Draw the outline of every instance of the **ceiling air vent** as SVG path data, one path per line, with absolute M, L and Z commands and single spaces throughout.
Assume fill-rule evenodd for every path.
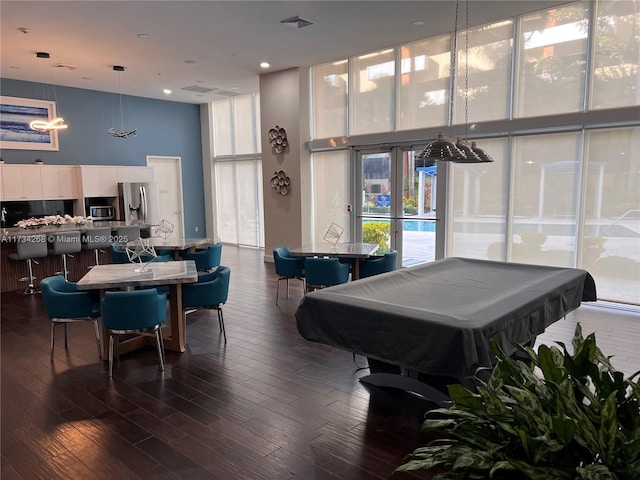
M 313 24 L 313 23 L 307 20 L 303 19 L 298 16 L 296 16 L 283 20 L 281 20 L 280 23 L 286 25 L 292 26 L 297 28 L 298 29 L 308 26 Z
M 209 93 L 217 89 L 213 87 L 206 87 L 195 85 L 184 87 L 180 89 L 183 90 L 198 93 Z
M 231 97 L 236 96 L 239 94 L 238 93 L 231 91 L 224 90 L 220 89 L 215 89 L 210 93 L 217 95 L 225 97 Z
M 74 71 L 78 69 L 78 67 L 73 65 L 65 64 L 61 64 L 61 63 L 59 64 L 55 64 L 56 68 L 66 69 L 72 71 Z

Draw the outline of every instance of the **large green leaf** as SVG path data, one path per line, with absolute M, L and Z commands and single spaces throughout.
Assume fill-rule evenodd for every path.
M 558 439 L 562 442 L 566 444 L 573 440 L 576 429 L 576 425 L 575 421 L 569 418 L 562 416 L 556 416 L 552 418 L 552 424 L 553 432 Z
M 579 475 L 579 478 L 583 480 L 616 480 L 617 477 L 609 470 L 606 466 L 598 464 L 592 464 L 584 467 L 577 467 L 576 471 Z
M 603 405 L 601 412 L 601 419 L 598 434 L 598 439 L 603 456 L 607 464 L 612 463 L 612 454 L 615 447 L 616 435 L 618 427 L 616 413 L 616 392 L 612 392 Z
M 563 363 L 558 364 L 556 361 L 558 357 L 553 355 L 550 348 L 545 345 L 541 345 L 538 351 L 538 355 L 541 369 L 545 379 L 556 383 L 560 383 L 565 378 L 566 374 L 563 367 L 562 368 Z
M 449 396 L 456 406 L 461 406 L 481 411 L 484 410 L 482 402 L 477 394 L 473 394 L 463 386 L 459 384 L 452 384 L 448 386 Z

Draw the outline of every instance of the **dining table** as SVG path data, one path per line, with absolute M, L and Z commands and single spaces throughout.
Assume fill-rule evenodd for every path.
M 180 260 L 180 251 L 194 251 L 199 246 L 212 244 L 216 242 L 208 238 L 173 237 L 168 237 L 154 236 L 144 239 L 146 244 L 153 247 L 156 250 L 171 250 L 174 260 Z M 138 239 L 122 244 L 121 243 L 122 248 L 129 247 L 135 247 L 138 243 Z
M 360 262 L 374 255 L 379 248 L 378 243 L 348 242 L 341 242 L 334 245 L 326 241 L 324 242 L 312 242 L 290 249 L 291 256 L 311 257 L 316 256 L 326 256 L 352 259 L 352 280 L 359 279 Z
M 196 266 L 193 260 L 179 261 L 117 264 L 95 265 L 76 283 L 78 290 L 99 290 L 101 298 L 106 290 L 125 290 L 141 287 L 169 286 L 169 324 L 163 332 L 164 345 L 166 349 L 181 352 L 185 351 L 185 339 L 184 320 L 182 308 L 182 284 L 196 282 L 198 278 Z M 120 343 L 119 352 L 124 353 L 141 347 L 145 345 L 155 345 L 151 337 L 138 335 L 130 337 Z M 108 351 L 108 333 L 101 322 L 101 329 L 102 351 Z

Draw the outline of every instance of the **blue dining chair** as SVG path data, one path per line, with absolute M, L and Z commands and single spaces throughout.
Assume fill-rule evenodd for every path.
M 155 335 L 160 366 L 160 370 L 164 371 L 164 349 L 161 328 L 167 317 L 167 296 L 152 288 L 143 290 L 115 291 L 106 291 L 102 300 L 102 313 L 103 325 L 109 332 L 109 377 L 113 376 L 113 368 L 114 346 L 117 353 L 120 335 L 138 333 Z
M 51 320 L 51 344 L 50 348 L 51 362 L 54 358 L 55 330 L 58 324 L 64 325 L 65 349 L 68 349 L 67 323 L 85 321 L 93 321 L 99 358 L 102 359 L 102 354 L 98 321 L 101 314 L 99 301 L 92 291 L 78 291 L 75 283 L 67 281 L 63 275 L 50 277 L 44 278 L 40 283 L 41 292 L 47 314 Z
M 190 252 L 186 251 L 180 254 L 183 260 L 195 260 L 197 270 L 209 272 L 220 265 L 221 261 L 222 243 L 215 243 L 217 244 L 210 245 L 203 249 L 198 249 L 194 252 Z
M 195 283 L 186 283 L 182 285 L 182 308 L 184 312 L 185 325 L 184 326 L 186 339 L 186 314 L 198 309 L 212 309 L 217 311 L 220 331 L 223 333 L 225 344 L 227 340 L 222 309 L 222 305 L 226 303 L 228 296 L 230 273 L 229 267 L 225 266 L 220 266 L 212 272 L 198 275 L 198 281 Z
M 341 263 L 338 258 L 332 257 L 309 257 L 305 259 L 305 266 L 306 290 L 310 291 L 348 282 L 350 268 L 349 264 Z
M 305 273 L 304 269 L 305 261 L 304 257 L 297 257 L 291 255 L 288 247 L 282 246 L 284 247 L 277 247 L 273 249 L 273 255 L 275 267 L 275 273 L 279 276 L 277 285 L 276 300 L 276 305 L 278 305 L 280 280 L 286 280 L 287 288 L 287 299 L 289 295 L 289 279 L 295 279 L 303 281 L 303 290 L 305 287 Z
M 129 263 L 129 261 L 123 244 L 111 243 L 109 247 L 110 262 L 116 264 L 122 264 Z
M 392 250 L 382 256 L 376 257 L 371 257 L 360 262 L 359 269 L 359 277 L 363 278 L 387 272 L 393 271 L 396 269 L 397 257 L 397 250 Z

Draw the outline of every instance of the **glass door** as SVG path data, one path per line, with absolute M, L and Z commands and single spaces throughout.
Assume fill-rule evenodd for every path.
M 414 157 L 419 151 L 405 150 L 395 147 L 388 150 L 357 150 L 357 184 L 360 188 L 356 200 L 357 223 L 356 221 L 357 240 L 369 243 L 379 243 L 379 254 L 393 249 L 397 250 L 404 267 L 433 261 L 436 257 L 436 189 L 437 167 L 415 167 Z

